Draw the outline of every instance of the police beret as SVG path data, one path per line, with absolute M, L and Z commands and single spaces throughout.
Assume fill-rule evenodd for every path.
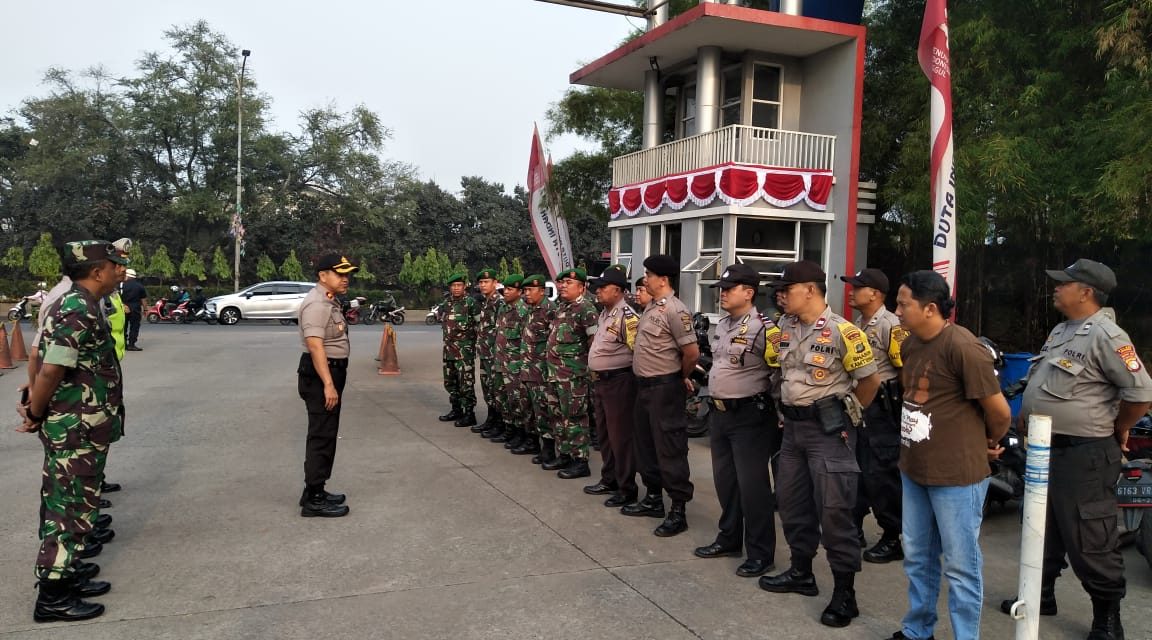
M 506 287 L 521 288 L 525 277 L 520 274 L 509 274 L 501 283 Z
M 587 274 L 585 269 L 578 267 L 576 268 L 568 269 L 559 273 L 556 280 L 573 279 L 582 282 L 587 282 Z
M 806 260 L 789 263 L 784 267 L 781 277 L 776 282 L 777 285 L 788 285 L 792 284 L 816 282 L 825 283 L 827 279 L 826 273 L 819 265 L 814 262 Z
M 884 294 L 888 294 L 890 286 L 888 278 L 881 270 L 873 268 L 866 268 L 857 273 L 855 276 L 841 276 L 840 279 L 854 287 L 869 287 L 877 290 Z
M 605 270 L 599 278 L 594 278 L 597 284 L 614 284 L 625 290 L 630 286 L 627 278 L 626 269 L 623 265 L 612 265 Z
M 497 270 L 490 268 L 483 268 L 478 272 L 476 276 L 477 280 L 488 279 L 497 279 Z
M 467 283 L 468 277 L 466 273 L 462 272 L 457 272 L 450 275 L 446 281 L 447 286 L 457 282 Z
M 320 258 L 316 266 L 317 273 L 330 270 L 342 275 L 349 274 L 359 270 L 359 267 L 350 261 L 344 256 L 336 254 L 329 254 Z
M 761 279 L 760 273 L 754 269 L 742 263 L 736 263 L 726 268 L 721 275 L 720 280 L 710 286 L 726 289 L 739 285 L 744 285 L 755 288 L 758 287 Z
M 672 256 L 659 254 L 648 257 L 643 263 L 646 270 L 658 276 L 674 277 L 680 274 L 680 268 L 678 260 Z
M 522 287 L 544 287 L 547 281 L 545 276 L 536 274 L 538 275 L 530 275 L 525 277 L 522 282 Z
M 64 267 L 73 267 L 78 265 L 106 260 L 125 266 L 129 262 L 112 243 L 102 240 L 86 240 L 65 243 L 62 263 Z

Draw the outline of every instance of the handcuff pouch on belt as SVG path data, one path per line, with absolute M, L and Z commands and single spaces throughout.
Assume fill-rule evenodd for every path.
M 898 378 L 894 378 L 881 383 L 879 390 L 876 397 L 876 401 L 880 403 L 880 407 L 897 420 L 901 417 L 903 407 L 902 398 L 902 389 Z
M 832 396 L 820 399 L 812 405 L 817 411 L 818 419 L 821 425 L 823 433 L 830 435 L 842 433 L 853 427 L 859 426 L 862 421 L 862 409 L 854 395 L 849 394 L 842 399 Z

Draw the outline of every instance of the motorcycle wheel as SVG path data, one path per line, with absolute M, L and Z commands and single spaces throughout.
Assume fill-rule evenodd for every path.
M 393 315 L 391 320 L 394 325 L 399 326 L 404 324 L 405 320 L 405 315 L 402 313 L 397 313 Z
M 370 312 L 364 316 L 363 321 L 363 325 L 373 325 L 377 321 L 377 317 L 375 312 Z
M 20 319 L 21 313 L 20 309 L 16 308 L 12 308 L 14 309 L 9 310 L 7 314 L 7 319 L 13 321 Z
M 345 317 L 346 320 L 349 325 L 358 325 L 360 320 L 358 312 L 354 314 L 346 314 Z
M 154 312 L 150 312 L 147 316 L 147 320 L 149 324 L 157 324 L 160 320 L 160 316 Z
M 1141 520 L 1141 523 L 1138 529 L 1136 541 L 1137 549 L 1145 558 L 1152 570 L 1152 518 L 1149 513 L 1145 513 Z
M 425 323 L 428 325 L 433 325 L 438 324 L 434 315 L 429 315 L 425 317 Z

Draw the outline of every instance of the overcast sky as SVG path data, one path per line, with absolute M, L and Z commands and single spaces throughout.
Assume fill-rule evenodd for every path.
M 417 166 L 422 176 L 433 179 L 450 191 L 458 191 L 460 176 L 478 175 L 511 187 L 525 182 L 533 121 L 546 128 L 545 110 L 565 92 L 569 73 L 614 48 L 639 22 L 625 17 L 527 0 L 381 0 L 373 2 L 279 0 L 275 2 L 204 0 L 154 0 L 50 1 L 4 0 L 4 36 L 0 41 L 0 112 L 9 113 L 23 98 L 44 93 L 43 74 L 51 66 L 80 70 L 100 63 L 116 76 L 134 74 L 134 63 L 144 51 L 165 49 L 163 30 L 203 19 L 239 47 L 252 50 L 247 69 L 272 100 L 273 127 L 295 131 L 297 114 L 303 109 L 334 103 L 342 111 L 363 103 L 395 132 L 384 155 Z M 576 139 L 560 138 L 549 145 L 556 160 L 581 145 Z

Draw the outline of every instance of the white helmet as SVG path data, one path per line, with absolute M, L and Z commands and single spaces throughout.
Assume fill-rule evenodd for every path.
M 173 285 L 169 288 L 172 292 L 176 292 L 179 291 L 179 287 L 177 285 Z
M 48 288 L 46 282 L 40 281 L 42 282 L 37 283 L 37 288 L 40 289 L 44 289 Z

